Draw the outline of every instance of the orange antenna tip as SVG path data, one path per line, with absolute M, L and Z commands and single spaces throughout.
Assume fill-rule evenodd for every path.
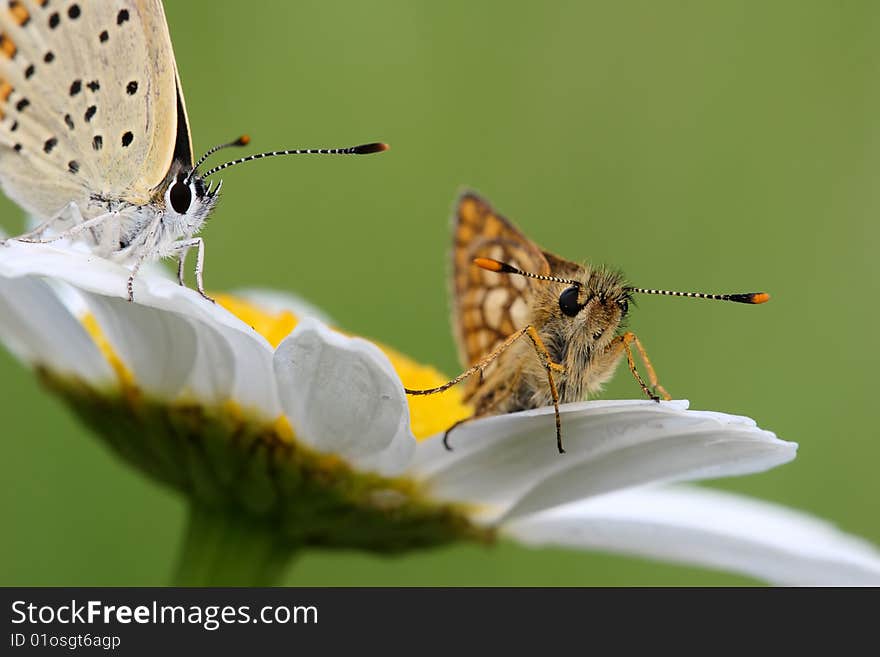
M 727 295 L 727 300 L 741 303 L 752 304 L 760 304 L 765 303 L 770 300 L 770 295 L 761 291 L 760 293 L 744 293 Z
M 495 272 L 501 272 L 505 270 L 505 264 L 493 259 L 480 257 L 473 260 L 474 264 L 484 269 Z
M 352 150 L 352 154 L 370 154 L 383 152 L 389 150 L 391 146 L 386 143 L 375 142 L 354 147 Z
M 250 136 L 246 134 L 241 135 L 235 143 L 235 145 L 240 146 L 245 146 L 249 144 L 251 140 Z
M 501 262 L 490 258 L 474 258 L 474 263 L 477 267 L 481 267 L 490 271 L 496 271 L 500 274 L 521 274 L 528 276 L 525 272 L 521 272 L 517 267 L 512 267 L 505 262 Z

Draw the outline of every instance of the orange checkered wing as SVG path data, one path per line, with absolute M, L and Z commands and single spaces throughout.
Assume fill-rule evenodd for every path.
M 462 364 L 466 367 L 473 365 L 515 331 L 531 322 L 531 280 L 525 277 L 500 274 L 482 269 L 473 264 L 474 258 L 483 257 L 495 259 L 536 274 L 550 274 L 550 266 L 541 249 L 477 195 L 469 192 L 460 196 L 454 217 L 452 258 L 453 270 L 453 328 Z

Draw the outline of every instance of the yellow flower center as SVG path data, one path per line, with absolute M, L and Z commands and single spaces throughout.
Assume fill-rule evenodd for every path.
M 463 402 L 461 389 L 454 387 L 436 395 L 408 397 L 412 433 L 419 439 L 423 439 L 446 430 L 457 421 L 469 417 L 473 410 Z M 262 335 L 275 348 L 294 329 L 299 319 L 290 311 L 271 312 L 251 302 L 227 294 L 218 294 L 214 296 L 218 303 Z M 413 389 L 425 389 L 437 387 L 449 379 L 433 367 L 416 362 L 397 351 L 380 343 L 374 343 L 386 354 L 405 387 Z

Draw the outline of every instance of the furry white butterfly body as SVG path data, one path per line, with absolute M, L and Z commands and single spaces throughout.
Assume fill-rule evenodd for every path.
M 206 299 L 202 278 L 204 243 L 196 235 L 216 203 L 219 184 L 212 190 L 204 179 L 228 166 L 264 157 L 294 154 L 367 154 L 387 150 L 387 145 L 376 143 L 342 149 L 302 149 L 256 154 L 216 167 L 202 176 L 195 172 L 207 156 L 226 146 L 246 146 L 247 136 L 212 149 L 195 164 L 184 99 L 161 0 L 10 0 L 0 5 L 0 183 L 5 193 L 43 224 L 15 240 L 45 242 L 68 238 L 86 242 L 97 254 L 129 265 L 128 298 L 133 301 L 135 276 L 143 262 L 173 256 L 179 258 L 178 277 L 183 286 L 183 262 L 189 249 L 197 248 L 196 287 Z

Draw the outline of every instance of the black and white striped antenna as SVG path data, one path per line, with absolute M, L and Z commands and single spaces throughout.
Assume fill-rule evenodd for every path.
M 230 161 L 214 167 L 201 176 L 206 178 L 224 169 L 244 163 L 259 159 L 271 157 L 293 155 L 366 155 L 385 151 L 390 148 L 386 143 L 375 142 L 351 147 L 337 148 L 316 148 L 279 150 L 254 154 Z M 238 145 L 235 141 L 228 145 Z
M 750 304 L 761 304 L 769 301 L 770 295 L 765 292 L 746 293 L 714 294 L 650 289 L 628 286 L 623 290 L 634 293 L 682 297 L 727 301 Z M 545 275 L 535 274 L 523 271 L 506 263 L 488 258 L 476 258 L 473 263 L 484 269 L 499 273 L 512 273 L 538 280 L 556 282 L 582 287 L 581 282 Z
M 764 292 L 748 293 L 714 294 L 649 289 L 634 287 L 625 287 L 624 289 L 630 292 L 646 294 L 695 298 L 727 301 L 750 304 L 761 304 L 769 301 L 770 295 Z

